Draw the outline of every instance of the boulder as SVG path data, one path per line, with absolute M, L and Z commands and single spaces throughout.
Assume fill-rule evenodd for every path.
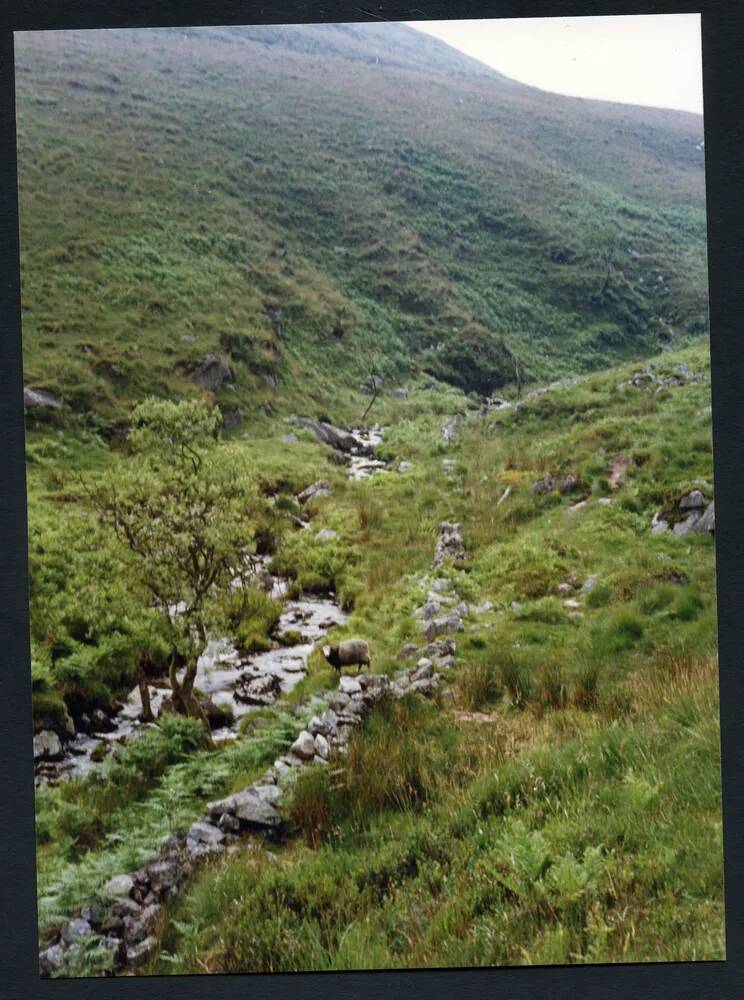
M 68 946 L 85 938 L 94 933 L 91 924 L 80 916 L 67 922 L 63 927 L 61 933 L 62 941 Z
M 40 952 L 39 957 L 39 966 L 40 976 L 44 978 L 49 978 L 59 971 L 63 966 L 66 954 L 66 949 L 60 942 L 47 948 Z
M 332 540 L 338 537 L 338 533 L 331 529 L 322 529 L 317 533 L 316 538 L 320 542 Z
M 324 735 L 320 733 L 315 735 L 314 739 L 317 755 L 321 757 L 322 759 L 327 760 L 330 755 L 330 747 L 328 741 Z
M 406 643 L 400 648 L 396 654 L 396 659 L 400 659 L 404 660 L 411 659 L 418 653 L 418 646 L 413 643 Z
M 156 936 L 148 936 L 142 941 L 127 948 L 126 953 L 126 964 L 131 967 L 135 967 L 144 964 L 152 958 L 157 953 L 159 946 Z
M 693 490 L 682 498 L 679 502 L 679 509 L 683 511 L 688 510 L 702 510 L 706 505 L 705 498 L 700 490 Z
M 113 899 L 120 899 L 129 898 L 135 883 L 129 874 L 122 874 L 113 877 L 107 881 L 103 888 L 103 893 L 106 898 Z
M 226 813 L 238 819 L 242 826 L 273 829 L 281 825 L 281 816 L 277 807 L 283 795 L 278 785 L 255 785 L 233 795 L 218 803 L 212 804 L 208 807 L 211 815 Z M 292 765 L 284 759 L 288 767 Z M 279 771 L 283 769 L 275 764 Z
M 675 524 L 672 529 L 674 535 L 682 537 L 686 535 L 697 528 L 697 525 L 702 518 L 702 511 L 698 508 L 692 508 L 685 518 Z
M 225 410 L 222 417 L 222 425 L 225 430 L 228 431 L 232 430 L 239 426 L 243 423 L 244 415 L 242 409 L 237 406 L 232 408 Z
M 534 495 L 540 495 L 551 492 L 556 488 L 556 480 L 549 474 L 545 474 L 544 476 L 533 484 L 532 491 Z
M 441 427 L 442 440 L 446 443 L 450 443 L 455 440 L 457 426 L 464 418 L 464 414 L 460 413 L 456 413 L 445 422 Z
M 715 516 L 714 503 L 712 500 L 695 526 L 694 530 L 697 532 L 715 532 Z
M 34 736 L 33 741 L 34 760 L 42 759 L 46 760 L 58 758 L 62 755 L 62 745 L 58 735 L 54 732 L 50 730 L 44 730 Z
M 322 497 L 327 497 L 332 495 L 332 487 L 330 482 L 326 480 L 319 480 L 309 486 L 297 495 L 297 498 L 300 503 L 306 503 L 312 500 Z
M 272 674 L 265 674 L 255 677 L 251 677 L 247 674 L 243 674 L 239 679 L 234 688 L 234 697 L 243 704 L 256 705 L 271 705 L 281 691 L 281 684 L 279 678 Z
M 233 376 L 226 356 L 218 356 L 207 354 L 203 361 L 192 374 L 192 380 L 202 388 L 213 392 L 219 390 L 226 381 L 232 381 Z
M 322 443 L 343 452 L 357 452 L 365 450 L 358 440 L 351 434 L 327 422 L 318 422 L 308 418 L 300 417 L 298 422 L 312 430 Z M 372 452 L 371 447 L 367 446 L 367 454 Z
M 461 618 L 457 615 L 450 615 L 443 618 L 433 619 L 427 623 L 424 629 L 424 636 L 428 642 L 440 635 L 464 630 L 464 625 Z
M 302 731 L 290 747 L 290 752 L 304 760 L 311 760 L 315 753 L 315 742 L 313 736 L 307 731 Z
M 223 843 L 225 839 L 225 833 L 220 829 L 204 821 L 196 821 L 189 829 L 187 836 L 187 849 L 191 852 L 201 847 L 214 848 Z

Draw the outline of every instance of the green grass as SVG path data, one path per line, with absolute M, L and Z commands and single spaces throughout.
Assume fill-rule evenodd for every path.
M 710 536 L 651 535 L 652 515 L 676 516 L 679 499 L 693 487 L 713 497 L 704 216 L 701 120 L 691 115 L 557 98 L 514 84 L 399 26 L 367 26 L 22 34 L 16 40 L 25 384 L 61 394 L 63 410 L 29 415 L 27 435 L 35 725 L 53 725 L 129 693 L 142 655 L 161 661 L 168 649 L 122 550 L 84 515 L 80 475 L 117 477 L 131 458 L 125 435 L 132 407 L 145 396 L 201 396 L 189 373 L 209 353 L 229 353 L 234 380 L 210 396 L 223 410 L 240 406 L 245 421 L 214 443 L 216 461 L 246 457 L 264 501 L 255 536 L 297 594 L 333 590 L 350 615 L 328 638 L 366 637 L 375 670 L 393 674 L 402 643 L 423 641 L 415 610 L 425 601 L 439 522 L 460 521 L 468 560 L 442 570 L 461 600 L 494 607 L 466 617 L 454 664 L 436 701 L 385 704 L 354 737 L 348 755 L 302 776 L 288 800 L 285 842 L 206 865 L 163 924 L 161 954 L 146 971 L 187 973 L 714 959 L 724 955 L 714 549 Z M 107 761 L 97 776 L 37 791 L 38 922 L 46 934 L 114 874 L 135 869 L 201 814 L 207 801 L 250 784 L 298 732 L 317 694 L 335 685 L 336 676 L 316 650 L 305 676 L 282 705 L 247 716 L 237 741 L 206 750 L 195 727 L 171 719 Z M 296 413 L 356 425 L 369 402 L 359 386 L 373 369 L 387 380 L 368 417 L 386 427 L 380 457 L 413 468 L 351 483 L 310 431 L 283 419 Z M 225 606 L 227 627 L 247 651 L 265 648 L 280 607 L 256 589 Z M 663 390 L 626 384 L 648 362 L 666 376 L 684 362 L 706 379 Z M 499 388 L 516 404 L 514 354 L 526 382 L 519 405 L 481 417 L 473 394 Z M 573 493 L 535 495 L 532 487 L 545 473 L 577 479 Z M 332 496 L 301 506 L 296 494 L 320 478 L 331 481 Z M 452 444 L 442 442 L 441 424 L 458 411 L 468 415 Z M 579 374 L 579 381 L 532 397 L 538 384 Z M 388 395 L 396 383 L 408 386 L 407 400 Z M 320 544 L 321 527 L 338 534 Z
M 484 392 L 514 380 L 513 351 L 528 379 L 541 379 L 593 369 L 689 340 L 707 327 L 703 155 L 694 148 L 703 135 L 699 116 L 560 98 L 508 82 L 401 25 L 232 31 L 72 32 L 16 35 L 24 345 L 27 383 L 63 394 L 68 418 L 116 432 L 134 399 L 196 391 L 187 374 L 208 353 L 230 353 L 236 383 L 217 394 L 223 408 L 238 404 L 258 424 L 267 422 L 259 407 L 357 420 L 366 405 L 358 384 L 374 369 L 393 383 L 425 370 L 465 389 Z M 379 48 L 384 68 L 361 57 L 358 33 Z M 604 260 L 610 248 L 613 256 L 606 288 Z

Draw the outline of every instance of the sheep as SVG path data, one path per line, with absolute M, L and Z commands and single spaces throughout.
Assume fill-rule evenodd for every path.
M 329 664 L 340 673 L 343 667 L 356 664 L 358 669 L 360 665 L 370 666 L 370 656 L 367 641 L 360 639 L 349 639 L 335 645 L 328 645 L 323 647 L 323 654 Z

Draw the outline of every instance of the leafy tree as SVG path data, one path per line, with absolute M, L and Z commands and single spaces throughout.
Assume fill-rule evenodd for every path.
M 119 474 L 96 487 L 90 494 L 102 524 L 109 525 L 130 556 L 130 572 L 135 583 L 147 592 L 150 602 L 158 612 L 173 646 L 168 670 L 174 709 L 182 714 L 206 718 L 194 691 L 198 659 L 207 644 L 209 631 L 224 625 L 222 608 L 236 578 L 244 578 L 249 571 L 255 523 L 262 506 L 250 470 L 239 448 L 215 444 L 219 417 L 219 410 L 200 401 L 189 400 L 177 402 L 149 398 L 135 408 L 128 440 L 132 454 Z

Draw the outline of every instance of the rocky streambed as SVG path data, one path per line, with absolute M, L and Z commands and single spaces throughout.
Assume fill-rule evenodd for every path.
M 287 581 L 268 573 L 265 557 L 257 568 L 263 584 L 273 597 L 285 599 L 285 605 L 274 632 L 274 647 L 265 652 L 244 655 L 230 638 L 214 638 L 199 658 L 195 687 L 209 699 L 216 719 L 223 714 L 226 722 L 213 728 L 213 740 L 218 741 L 236 738 L 242 717 L 259 707 L 268 705 L 291 690 L 306 674 L 308 658 L 319 641 L 335 625 L 344 624 L 347 617 L 332 595 L 299 600 L 286 600 Z M 110 716 L 98 711 L 86 725 L 87 732 L 72 733 L 66 740 L 49 731 L 38 733 L 34 740 L 35 778 L 37 786 L 85 775 L 97 767 L 112 746 L 129 742 L 154 724 L 141 721 L 142 705 L 139 689 L 135 686 L 124 704 Z M 389 469 L 386 463 L 375 456 L 375 448 L 383 441 L 383 430 L 378 426 L 345 430 L 307 420 L 319 438 L 341 456 L 351 480 L 361 480 Z M 156 719 L 170 696 L 170 688 L 164 679 L 148 686 L 152 712 Z M 320 481 L 298 495 L 302 502 L 330 493 L 330 483 Z

